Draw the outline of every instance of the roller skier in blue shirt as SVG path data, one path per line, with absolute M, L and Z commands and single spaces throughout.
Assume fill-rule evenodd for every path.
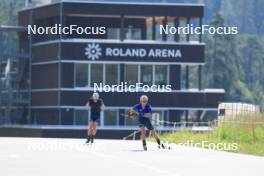
M 141 138 L 144 150 L 147 150 L 146 139 L 145 135 L 146 133 L 145 127 L 146 128 L 151 131 L 152 136 L 155 138 L 158 144 L 159 148 L 165 148 L 164 144 L 161 143 L 156 131 L 151 123 L 152 111 L 151 105 L 148 102 L 148 98 L 146 95 L 142 95 L 140 98 L 140 103 L 137 104 L 133 106 L 133 107 L 129 112 L 129 116 L 134 119 L 137 117 L 138 119 L 140 129 L 141 133 Z

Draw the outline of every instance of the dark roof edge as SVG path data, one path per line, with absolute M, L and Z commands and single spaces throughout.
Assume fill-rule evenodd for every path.
M 19 12 L 27 11 L 33 9 L 37 9 L 39 8 L 51 6 L 63 3 L 74 3 L 97 4 L 106 4 L 129 5 L 148 5 L 165 6 L 187 6 L 200 7 L 204 7 L 205 5 L 206 4 L 198 3 L 162 3 L 164 2 L 160 3 L 154 2 L 156 3 L 146 2 L 119 2 L 101 1 L 87 1 L 79 0 L 81 1 L 69 0 L 62 0 L 59 2 L 55 2 L 38 6 L 31 7 L 27 7 L 18 11 Z

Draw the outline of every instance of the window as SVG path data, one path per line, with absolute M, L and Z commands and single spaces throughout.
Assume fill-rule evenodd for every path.
M 160 17 L 155 17 L 155 24 L 156 22 L 155 29 L 156 27 L 155 31 L 156 29 L 155 37 L 157 41 L 162 41 L 162 36 L 161 32 L 163 31 L 160 31 L 160 25 L 163 25 L 163 21 L 166 19 L 164 17 L 158 16 Z
M 107 126 L 117 126 L 118 124 L 118 120 L 117 116 L 118 114 L 117 110 L 105 110 L 104 113 L 104 125 Z
M 155 68 L 155 84 L 158 85 L 167 85 L 168 81 L 168 66 L 166 65 L 156 65 Z
M 141 39 L 141 29 L 139 28 L 132 28 L 134 27 L 130 25 L 129 27 L 124 30 L 125 34 L 125 39 L 142 40 Z
M 199 27 L 199 18 L 191 18 L 190 20 L 190 24 L 191 24 L 195 27 Z M 197 34 L 193 33 L 195 34 L 190 34 L 190 41 L 194 41 L 198 42 L 199 40 L 199 34 Z
M 118 28 L 108 28 L 107 33 L 107 38 L 110 39 L 120 39 L 120 29 Z
M 94 87 L 94 83 L 98 84 L 102 83 L 104 85 L 117 85 L 119 82 L 119 64 L 81 64 L 77 63 L 75 66 L 75 87 Z M 168 85 L 168 65 L 151 65 L 143 64 L 145 65 L 124 64 L 124 81 L 129 85 L 134 85 L 139 82 L 145 85 L 150 85 L 154 84 L 159 85 Z
M 146 39 L 149 40 L 153 40 L 153 21 L 152 17 L 150 17 L 146 18 L 146 22 L 145 20 L 146 26 Z
M 186 89 L 186 66 L 185 65 L 181 65 L 181 74 L 180 72 L 181 80 L 180 78 L 181 82 L 180 84 L 181 84 L 180 88 L 181 86 L 181 89 Z
M 187 23 L 187 22 L 186 18 L 180 18 L 179 21 L 179 27 L 186 27 Z M 187 34 L 182 32 L 179 34 L 180 43 L 181 42 L 186 42 L 186 40 Z
M 106 84 L 110 85 L 114 85 L 118 84 L 119 80 L 118 70 L 119 68 L 118 64 L 84 64 L 76 63 L 75 66 L 75 87 L 94 87 L 94 83 L 98 84 L 98 87 L 101 82 L 104 86 Z
M 138 81 L 138 65 L 125 65 L 125 82 L 129 83 L 127 84 L 130 85 L 135 85 Z
M 145 85 L 152 85 L 153 83 L 157 85 L 167 85 L 168 83 L 168 66 L 166 65 L 131 65 L 127 64 L 126 66 L 125 64 L 125 80 L 128 84 L 129 85 L 134 85 L 139 82 L 143 83 Z M 140 80 L 138 80 L 139 75 L 140 73 Z M 140 70 L 138 69 L 139 67 L 140 69 Z
M 134 27 L 130 25 L 130 26 L 127 27 L 129 28 L 124 28 L 124 35 L 125 39 L 141 40 L 141 35 L 142 37 L 141 30 L 140 28 L 132 28 Z M 107 31 L 107 38 L 110 39 L 120 39 L 120 28 L 109 28 Z
M 75 64 L 75 86 L 78 87 L 87 87 L 88 85 L 88 64 Z
M 176 27 L 175 26 L 175 17 L 167 17 L 167 22 L 168 28 Z M 167 37 L 167 41 L 174 41 L 175 38 L 177 34 L 174 34 L 170 33 L 166 35 Z
M 168 118 L 168 111 L 162 110 L 153 110 L 152 113 L 153 124 L 157 123 L 155 124 L 158 125 L 162 125 L 157 121 L 166 121 L 168 120 L 167 116 Z
M 146 85 L 152 85 L 153 83 L 153 69 L 152 65 L 141 65 L 140 70 L 140 82 Z
M 87 120 L 89 119 L 88 112 L 87 110 L 75 110 L 75 112 L 74 125 L 87 125 L 89 121 Z
M 118 83 L 118 65 L 114 64 L 106 64 L 105 67 L 106 71 L 105 72 L 105 84 L 108 85 L 117 85 Z
M 198 76 L 197 78 L 198 70 L 198 66 L 181 66 L 181 87 L 184 89 L 186 89 L 186 85 L 187 77 L 186 79 L 187 74 L 186 76 L 187 69 L 188 67 L 188 89 L 197 89 L 198 87 Z
M 91 64 L 91 85 L 89 86 L 94 87 L 94 83 L 98 83 L 96 84 L 100 85 L 98 84 L 103 83 L 103 64 Z
M 198 66 L 189 66 L 189 88 L 198 88 L 198 83 L 199 85 L 198 80 L 198 75 L 197 77 L 198 73 Z

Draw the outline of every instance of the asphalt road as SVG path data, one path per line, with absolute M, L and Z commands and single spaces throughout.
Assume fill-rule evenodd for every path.
M 264 157 L 260 157 L 216 151 L 196 148 L 179 146 L 173 146 L 172 150 L 163 150 L 157 149 L 157 145 L 153 143 L 148 143 L 148 151 L 143 151 L 141 145 L 140 141 L 104 140 L 96 140 L 93 146 L 84 145 L 84 140 L 78 139 L 63 139 L 19 138 L 0 138 L 0 176 L 55 176 L 59 175 L 68 176 L 79 176 L 83 175 L 88 176 L 161 176 L 238 176 L 264 176 Z

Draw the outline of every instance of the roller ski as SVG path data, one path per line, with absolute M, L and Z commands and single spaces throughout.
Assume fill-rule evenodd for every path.
M 158 148 L 160 149 L 164 149 L 171 150 L 172 149 L 171 146 L 168 146 L 162 143 L 161 142 L 159 146 L 158 144 Z
M 94 137 L 92 136 L 88 136 L 86 141 L 85 144 L 86 145 L 92 145 L 94 142 Z
M 162 142 L 159 146 L 158 144 L 158 148 L 161 149 L 166 149 L 166 147 Z

